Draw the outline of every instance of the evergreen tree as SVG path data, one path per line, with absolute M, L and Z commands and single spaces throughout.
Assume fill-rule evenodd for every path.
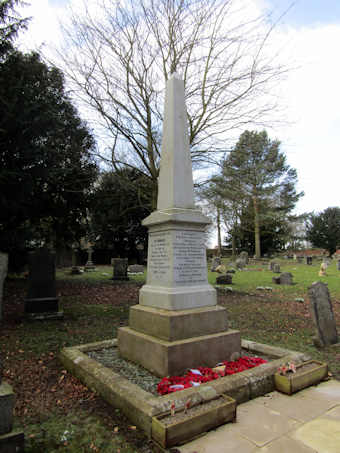
M 241 224 L 234 227 L 234 234 L 240 235 L 241 231 L 245 232 L 251 228 L 254 237 L 255 251 L 256 258 L 261 256 L 261 235 L 265 230 L 265 225 L 274 224 L 282 224 L 287 220 L 288 216 L 303 193 L 297 193 L 295 187 L 297 180 L 296 170 L 291 168 L 286 162 L 286 157 L 280 150 L 280 142 L 276 140 L 270 140 L 266 131 L 259 132 L 253 131 L 245 131 L 240 138 L 223 163 L 221 174 L 214 178 L 213 182 L 220 197 L 233 206 L 233 211 L 237 214 Z
M 313 246 L 323 248 L 328 251 L 330 256 L 334 253 L 340 245 L 340 207 L 329 207 L 322 212 L 315 214 L 316 213 L 311 214 L 306 224 L 306 239 L 311 242 Z

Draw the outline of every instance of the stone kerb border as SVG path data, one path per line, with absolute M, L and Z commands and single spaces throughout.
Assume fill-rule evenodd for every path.
M 140 387 L 89 357 L 86 352 L 110 348 L 117 346 L 117 339 L 64 348 L 60 354 L 60 360 L 66 369 L 81 380 L 89 388 L 100 395 L 103 399 L 116 408 L 120 409 L 134 424 L 145 431 L 147 435 L 151 437 L 151 429 L 152 417 L 159 415 L 169 410 L 170 404 L 174 401 L 177 409 L 183 408 L 186 402 L 190 397 L 192 406 L 211 400 L 222 394 L 228 395 L 236 400 L 239 404 L 270 392 L 274 390 L 274 374 L 280 366 L 287 362 L 292 361 L 297 364 L 310 359 L 306 354 L 275 347 L 246 340 L 242 340 L 242 348 L 258 355 L 263 354 L 274 359 L 267 363 L 234 375 L 224 377 L 214 381 L 167 395 L 161 396 L 156 396 L 140 388 Z

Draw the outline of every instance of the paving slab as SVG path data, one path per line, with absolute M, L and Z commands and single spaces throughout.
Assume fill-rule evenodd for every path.
M 180 447 L 179 450 L 182 453 L 236 453 L 260 453 L 261 450 L 257 447 L 252 442 L 233 432 L 233 428 L 234 424 L 226 424 L 217 430 L 211 431 L 205 435 L 198 438 Z
M 178 448 L 180 453 L 217 453 L 224 452 L 253 453 L 340 453 L 340 381 L 330 380 L 289 396 L 274 392 L 247 402 L 237 407 L 237 422 L 224 425 Z
M 319 417 L 306 423 L 290 434 L 290 437 L 301 442 L 305 445 L 315 450 L 319 453 L 340 453 L 340 421 L 324 417 Z
M 296 420 L 303 422 L 309 421 L 321 415 L 334 406 L 334 402 L 326 399 L 313 398 L 311 393 L 307 394 L 302 391 L 292 396 L 283 394 L 276 392 L 272 392 L 264 396 L 255 399 L 254 403 L 264 406 Z
M 254 399 L 237 407 L 237 422 L 233 428 L 235 432 L 254 443 L 256 446 L 261 447 L 275 439 L 295 429 L 301 425 L 301 422 L 288 416 L 282 414 L 278 411 L 265 407 L 256 403 Z
M 274 441 L 258 450 L 261 453 L 318 453 L 318 451 L 305 445 L 299 441 L 290 438 L 286 436 L 280 438 L 275 440 Z

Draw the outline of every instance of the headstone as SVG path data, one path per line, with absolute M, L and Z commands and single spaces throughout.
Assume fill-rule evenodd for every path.
M 249 257 L 248 252 L 244 251 L 242 251 L 239 256 L 239 258 L 246 262 L 247 265 L 249 262 Z
M 297 258 L 297 255 L 295 254 L 293 254 L 293 258 L 296 262 Z
M 82 271 L 78 265 L 77 260 L 77 252 L 75 248 L 72 248 L 72 262 L 71 275 L 78 275 L 82 274 Z
M 313 342 L 318 346 L 324 347 L 338 342 L 338 338 L 333 310 L 328 287 L 325 283 L 317 281 L 313 283 L 309 288 L 308 294 L 309 294 L 310 309 L 311 315 L 315 325 L 316 331 L 316 337 Z
M 222 264 L 221 257 L 217 257 L 219 256 L 215 257 L 214 257 L 212 261 L 211 268 L 211 272 L 216 272 L 216 268 Z
M 311 256 L 306 256 L 306 264 L 308 265 L 312 265 L 313 263 L 313 257 Z
M 139 295 L 139 304 L 130 308 L 129 327 L 118 328 L 118 345 L 120 356 L 138 363 L 160 377 L 182 374 L 187 368 L 194 368 L 198 366 L 213 366 L 223 360 L 229 360 L 232 354 L 241 350 L 240 331 L 228 330 L 226 309 L 217 305 L 216 290 L 208 283 L 207 274 L 206 245 L 206 229 L 211 221 L 195 206 L 194 196 L 192 170 L 184 89 L 184 82 L 175 73 L 167 80 L 163 131 L 162 148 L 158 188 L 157 209 L 142 222 L 148 229 L 148 247 L 147 282 L 141 289 Z
M 320 266 L 319 275 L 320 276 L 326 276 L 327 274 L 326 275 L 326 270 L 328 266 L 326 262 L 324 261 L 323 261 Z
M 144 273 L 144 271 L 145 269 L 143 265 L 135 264 L 133 265 L 128 266 L 128 272 L 131 273 L 135 273 L 133 274 L 140 273 Z
M 127 274 L 128 266 L 128 259 L 126 258 L 114 258 L 113 260 L 112 258 L 113 266 L 113 280 L 119 280 L 124 281 L 129 280 L 129 278 Z
M 44 319 L 63 318 L 63 312 L 59 310 L 59 304 L 56 292 L 55 263 L 55 254 L 51 252 L 46 248 L 41 248 L 29 254 L 29 274 L 28 293 L 25 302 L 25 312 L 28 317 L 32 319 Z
M 216 271 L 217 273 L 222 274 L 226 273 L 226 267 L 222 264 L 218 266 L 217 265 Z
M 340 271 L 340 258 L 337 262 L 337 270 Z
M 276 273 L 280 273 L 280 264 L 276 263 L 275 263 L 273 267 L 273 272 Z
M 232 284 L 232 274 L 228 274 L 222 275 L 217 276 L 216 280 L 216 284 Z
M 272 282 L 275 284 L 281 284 L 280 276 L 276 276 L 272 277 Z
M 293 283 L 293 275 L 289 272 L 285 272 L 280 274 L 280 284 L 283 285 L 292 285 Z
M 268 264 L 268 270 L 273 272 L 274 270 L 274 266 L 279 263 L 276 262 L 278 261 L 270 261 Z
M 85 273 L 86 272 L 92 272 L 96 271 L 96 268 L 92 260 L 93 251 L 92 247 L 89 247 L 87 251 L 88 251 L 88 258 L 84 268 Z
M 244 259 L 238 258 L 237 258 L 235 262 L 236 267 L 240 270 L 244 269 L 246 266 L 246 261 Z
M 3 291 L 3 287 L 5 279 L 7 275 L 8 265 L 8 255 L 5 253 L 0 252 L 0 322 L 2 319 L 2 314 L 3 308 L 2 310 Z M 0 376 L 1 374 L 1 368 L 0 370 Z

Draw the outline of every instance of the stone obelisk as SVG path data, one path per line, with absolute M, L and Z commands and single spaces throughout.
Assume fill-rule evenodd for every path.
M 139 304 L 130 308 L 129 327 L 120 328 L 118 332 L 118 345 L 120 353 L 123 357 L 139 363 L 160 377 L 168 375 L 179 374 L 189 367 L 200 366 L 213 366 L 222 360 L 228 360 L 233 352 L 240 352 L 241 344 L 239 331 L 228 330 L 226 310 L 217 305 L 215 288 L 208 284 L 205 241 L 205 230 L 210 221 L 194 204 L 193 180 L 184 92 L 184 82 L 174 73 L 167 82 L 166 91 L 161 160 L 159 180 L 157 210 L 144 220 L 143 224 L 148 227 L 149 233 L 147 281 L 140 291 Z

